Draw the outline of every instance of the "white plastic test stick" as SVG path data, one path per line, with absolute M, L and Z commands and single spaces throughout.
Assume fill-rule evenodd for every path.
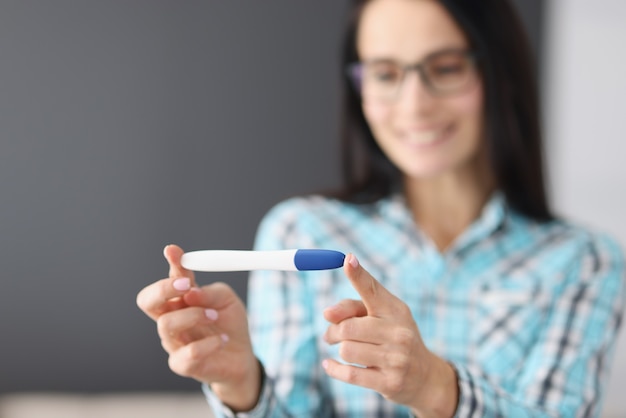
M 188 252 L 182 256 L 181 263 L 183 267 L 190 270 L 211 272 L 232 271 L 267 270 L 278 270 L 297 271 L 334 269 L 342 266 L 345 257 L 343 253 L 334 250 L 316 249 L 292 249 L 288 250 L 262 251 L 230 250 L 204 250 Z

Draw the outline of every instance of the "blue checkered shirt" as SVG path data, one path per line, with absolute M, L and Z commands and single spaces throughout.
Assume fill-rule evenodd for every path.
M 354 253 L 365 267 L 385 287 L 409 305 L 427 348 L 453 364 L 458 377 L 459 396 L 456 417 L 598 417 L 624 303 L 625 264 L 622 251 L 612 239 L 563 221 L 539 223 L 508 209 L 502 194 L 496 193 L 484 208 L 481 215 L 444 253 L 440 253 L 415 223 L 402 197 L 394 196 L 369 205 L 353 205 L 322 197 L 293 198 L 275 206 L 260 223 L 255 249 L 324 248 Z M 360 298 L 340 269 L 328 271 L 302 272 L 259 271 L 251 274 L 248 291 L 248 309 L 255 352 L 266 370 L 260 402 L 252 411 L 234 415 L 204 386 L 205 393 L 217 416 L 294 418 L 315 417 L 409 417 L 408 408 L 392 403 L 374 391 L 330 379 L 320 366 L 323 358 L 338 358 L 338 346 L 330 346 L 321 339 L 328 325 L 321 311 L 345 298 Z

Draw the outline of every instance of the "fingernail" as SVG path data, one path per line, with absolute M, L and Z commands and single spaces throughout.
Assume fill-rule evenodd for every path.
M 191 282 L 189 278 L 177 278 L 173 283 L 173 287 L 177 290 L 182 291 L 189 290 L 191 286 Z
M 227 343 L 229 340 L 229 338 L 227 334 L 221 334 L 220 336 L 222 340 L 223 343 Z
M 166 245 L 163 249 L 163 255 L 165 256 L 167 248 L 168 248 L 170 244 Z
M 357 268 L 359 265 L 359 263 L 355 255 L 354 254 L 350 254 L 349 264 L 354 268 Z
M 211 320 L 213 321 L 217 320 L 218 316 L 218 312 L 216 310 L 212 309 L 206 309 L 205 312 L 206 317 Z
M 325 369 L 323 370 L 327 370 L 329 362 L 327 361 L 329 360 L 323 360 L 322 363 L 322 367 Z

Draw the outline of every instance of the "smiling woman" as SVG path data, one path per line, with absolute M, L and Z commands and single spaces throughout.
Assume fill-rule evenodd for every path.
M 193 272 L 182 267 L 183 248 L 169 244 L 163 253 L 170 266 L 169 277 L 146 286 L 137 296 L 138 306 L 155 322 L 172 371 L 199 380 L 216 415 L 265 417 L 367 417 L 598 416 L 624 303 L 625 256 L 613 239 L 552 215 L 546 196 L 534 65 L 521 23 L 508 0 L 352 0 L 346 29 L 343 60 L 343 187 L 334 193 L 296 197 L 280 202 L 265 215 L 257 231 L 255 249 L 271 251 L 293 248 L 331 248 L 346 254 L 342 270 L 302 271 L 255 270 L 250 276 L 247 307 L 225 282 L 198 287 Z

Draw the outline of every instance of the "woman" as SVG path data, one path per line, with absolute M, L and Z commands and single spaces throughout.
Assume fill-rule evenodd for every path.
M 503 0 L 449 1 L 421 0 L 354 0 L 347 31 L 344 60 L 347 75 L 343 139 L 346 186 L 339 195 L 293 198 L 274 207 L 260 225 L 255 245 L 256 249 L 327 248 L 348 252 L 343 270 L 297 273 L 262 271 L 250 275 L 248 312 L 250 335 L 243 303 L 227 285 L 219 283 L 197 288 L 192 273 L 180 267 L 181 248 L 170 245 L 165 250 L 170 276 L 147 287 L 138 294 L 138 304 L 156 323 L 173 372 L 200 380 L 216 414 L 245 412 L 254 417 L 345 417 L 560 416 L 598 416 L 624 300 L 624 259 L 613 240 L 555 218 L 549 210 L 544 187 L 536 90 L 526 39 L 510 4 Z

